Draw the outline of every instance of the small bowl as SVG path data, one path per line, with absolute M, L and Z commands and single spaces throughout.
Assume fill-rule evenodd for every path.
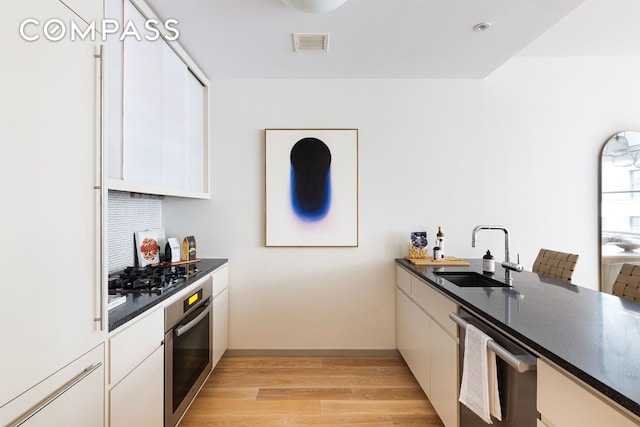
M 638 241 L 627 239 L 625 239 L 620 241 L 612 243 L 619 247 L 623 249 L 627 252 L 631 252 L 635 250 L 636 249 L 640 248 L 640 241 Z

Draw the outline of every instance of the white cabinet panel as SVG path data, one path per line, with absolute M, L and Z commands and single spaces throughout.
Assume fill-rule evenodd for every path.
M 407 294 L 411 294 L 411 274 L 402 268 L 400 267 L 396 267 L 396 282 L 397 286 Z
M 430 331 L 432 320 L 415 304 L 411 304 L 411 341 L 412 355 L 414 368 L 412 370 L 413 373 L 426 395 L 431 397 L 431 352 Z
M 456 341 L 444 330 L 433 321 L 431 324 L 431 389 L 430 400 L 446 427 L 447 426 L 457 426 L 459 421 L 458 400 L 458 346 Z
M 228 297 L 229 293 L 228 288 L 228 266 L 226 265 L 217 270 L 212 274 L 213 290 L 213 327 L 212 329 L 213 363 L 214 368 L 228 347 Z
M 457 336 L 458 332 L 457 326 L 448 316 L 450 312 L 457 312 L 458 305 L 425 282 L 412 276 L 411 279 L 411 294 L 414 300 L 429 313 L 432 318 L 444 328 L 453 336 Z
M 124 41 L 123 119 L 123 179 L 129 181 L 157 185 L 161 185 L 162 143 L 162 42 L 146 40 L 143 36 L 140 41 L 133 37 L 127 37 Z M 125 22 L 131 20 L 137 28 L 144 28 L 145 17 L 128 1 L 124 1 Z
M 159 306 L 143 317 L 129 322 L 116 331 L 109 339 L 110 366 L 109 375 L 109 383 L 113 384 L 117 382 L 132 369 L 148 356 L 149 354 L 161 345 L 164 339 L 164 310 Z
M 228 290 L 225 289 L 213 299 L 213 326 L 212 330 L 213 336 L 212 344 L 213 348 L 213 367 L 216 365 L 228 347 Z
M 567 373 L 563 373 L 552 366 L 542 359 L 538 359 L 537 368 L 537 408 L 546 424 L 556 427 L 595 426 L 605 426 L 628 427 L 640 425 L 640 418 L 624 414 L 621 409 L 616 408 L 609 402 L 573 379 Z
M 205 168 L 208 168 L 208 154 L 207 147 L 205 143 L 205 116 L 206 112 L 205 103 L 205 89 L 201 82 L 190 72 L 188 72 L 186 82 L 186 139 L 185 149 L 186 187 L 193 190 L 203 192 L 208 192 L 208 184 L 205 183 L 205 178 L 208 174 Z
M 186 102 L 187 68 L 184 63 L 166 42 L 162 40 L 162 145 L 161 149 L 162 157 L 161 172 L 163 186 L 177 188 L 186 188 L 186 115 L 185 110 Z
M 26 420 L 21 426 L 40 427 L 60 426 L 83 427 L 99 427 L 104 425 L 104 345 L 102 344 L 75 360 L 65 367 L 0 409 L 0 425 L 7 425 Z
M 204 75 L 177 42 L 168 42 L 164 39 L 148 40 L 143 36 L 140 40 L 132 36 L 121 42 L 112 37 L 106 44 L 105 85 L 105 136 L 107 144 L 108 185 L 110 189 L 142 193 L 201 198 L 209 198 L 209 153 L 208 84 Z M 150 8 L 141 0 L 136 0 L 137 7 L 129 0 L 105 0 L 107 16 L 114 19 L 124 15 L 124 22 L 131 21 L 136 28 L 143 28 L 147 17 L 156 19 Z
M 409 366 L 412 362 L 410 349 L 411 333 L 411 308 L 412 302 L 400 289 L 396 289 L 396 346 L 399 351 Z
M 448 312 L 457 312 L 457 304 L 431 287 L 430 285 L 411 275 L 403 269 L 396 267 L 396 331 L 397 347 L 442 420 L 447 427 L 456 427 L 459 421 L 458 406 L 458 391 L 459 387 L 458 370 L 458 348 L 456 327 L 449 328 L 453 322 L 448 319 Z M 401 288 L 408 289 L 409 295 L 404 294 Z
M 216 296 L 228 287 L 228 267 L 229 266 L 225 265 L 214 272 L 212 276 L 213 286 L 213 296 Z
M 3 207 L 0 234 L 9 244 L 2 252 L 2 263 L 6 266 L 0 300 L 0 406 L 56 372 L 104 340 L 104 335 L 95 319 L 100 316 L 99 265 L 99 192 L 94 189 L 96 178 L 98 95 L 97 61 L 94 57 L 96 45 L 89 41 L 71 41 L 67 38 L 55 43 L 42 38 L 31 43 L 21 39 L 17 30 L 26 16 L 43 22 L 52 17 L 60 18 L 63 22 L 82 21 L 58 1 L 10 0 L 4 2 L 0 30 L 3 64 L 0 68 L 0 140 L 2 144 L 0 167 Z M 29 32 L 37 32 L 37 28 L 29 27 Z
M 116 180 L 122 180 L 123 176 L 122 165 L 123 147 L 122 149 L 123 104 L 123 44 L 118 37 L 107 37 L 104 44 L 103 55 L 104 55 L 103 64 L 104 115 L 103 117 L 105 154 L 107 159 L 107 177 Z M 123 0 L 105 0 L 105 18 L 121 21 L 123 17 Z
M 164 346 L 160 346 L 132 372 L 110 391 L 110 427 L 155 427 L 162 426 L 164 422 Z

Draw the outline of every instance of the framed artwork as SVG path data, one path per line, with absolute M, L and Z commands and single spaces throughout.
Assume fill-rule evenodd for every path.
M 265 129 L 265 186 L 266 246 L 313 247 L 358 247 L 358 129 Z

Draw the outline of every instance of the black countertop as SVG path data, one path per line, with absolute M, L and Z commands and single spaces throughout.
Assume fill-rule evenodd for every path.
M 197 264 L 198 272 L 179 284 L 164 291 L 160 294 L 148 293 L 135 293 L 127 294 L 127 301 L 123 304 L 116 307 L 108 311 L 108 316 L 109 332 L 124 324 L 182 290 L 227 263 L 229 259 L 203 259 Z
M 521 342 L 538 355 L 548 359 L 640 417 L 640 304 L 633 303 L 614 296 L 540 276 L 530 272 L 512 272 L 512 288 L 465 288 L 457 286 L 436 275 L 434 271 L 470 271 L 482 272 L 482 260 L 470 260 L 470 267 L 440 267 L 416 266 L 403 259 L 397 259 L 396 263 L 431 284 L 454 300 Z M 504 269 L 496 263 L 495 279 L 504 281 Z

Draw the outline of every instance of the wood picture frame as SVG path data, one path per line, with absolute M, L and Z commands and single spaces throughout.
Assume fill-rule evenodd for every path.
M 359 243 L 358 220 L 359 210 L 358 189 L 358 129 L 265 129 L 265 246 L 273 247 L 357 247 Z

